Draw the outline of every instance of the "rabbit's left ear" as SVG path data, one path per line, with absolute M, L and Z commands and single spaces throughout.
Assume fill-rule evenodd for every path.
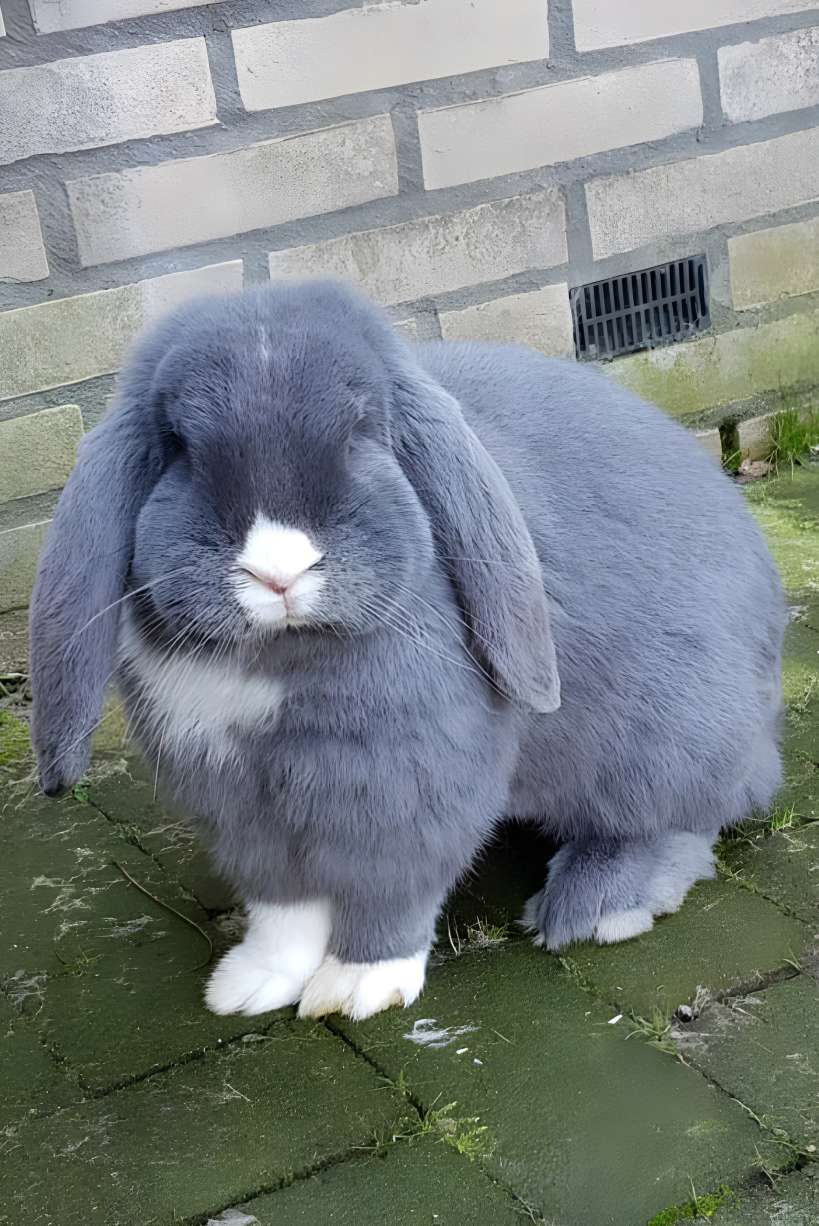
M 560 683 L 541 566 L 525 521 L 504 475 L 467 424 L 456 400 L 425 372 L 405 366 L 394 384 L 393 451 L 429 516 L 439 556 L 454 585 L 471 632 L 471 650 L 508 698 L 539 713 L 553 712 L 560 707 Z

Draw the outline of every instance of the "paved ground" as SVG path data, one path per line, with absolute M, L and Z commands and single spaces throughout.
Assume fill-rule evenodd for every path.
M 564 1226 L 657 1226 L 703 1217 L 723 1226 L 806 1226 L 819 1220 L 819 830 L 819 722 L 819 467 L 749 491 L 783 568 L 794 611 L 787 657 L 787 785 L 773 814 L 723 844 L 721 878 L 694 890 L 683 910 L 643 937 L 614 948 L 577 947 L 561 960 L 536 950 L 510 924 L 526 895 L 541 882 L 546 852 L 527 833 L 510 831 L 450 908 L 427 989 L 417 1006 L 362 1023 L 298 1023 L 290 1010 L 256 1019 L 215 1019 L 200 1002 L 206 959 L 236 933 L 237 921 L 188 835 L 153 804 L 151 786 L 127 770 L 115 730 L 103 737 L 94 774 L 59 804 L 34 797 L 21 777 L 28 768 L 25 724 L 0 714 L 0 775 L 4 772 L 0 885 L 0 1014 L 3 1057 L 0 1084 L 0 1222 L 58 1226 L 195 1223 L 490 1226 L 548 1222 Z

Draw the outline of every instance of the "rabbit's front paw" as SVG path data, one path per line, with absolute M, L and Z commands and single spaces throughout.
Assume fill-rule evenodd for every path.
M 221 960 L 212 974 L 205 990 L 205 1001 L 208 1008 L 217 1015 L 239 1013 L 250 1015 L 263 1013 L 295 1003 L 299 998 L 303 984 L 301 979 L 272 970 L 266 963 L 258 960 L 254 952 L 242 944 L 227 953 Z
M 255 903 L 248 908 L 248 924 L 244 940 L 224 956 L 212 974 L 205 992 L 206 1005 L 217 1014 L 241 1013 L 251 1015 L 266 1012 L 296 1003 L 306 983 L 322 962 L 330 935 L 331 911 L 327 904 L 318 900 L 290 905 Z
M 424 983 L 427 951 L 412 956 L 369 963 L 343 963 L 331 955 L 327 956 L 304 990 L 299 1008 L 299 1017 L 318 1017 L 337 1012 L 359 1021 L 392 1006 L 407 1007 L 419 996 Z

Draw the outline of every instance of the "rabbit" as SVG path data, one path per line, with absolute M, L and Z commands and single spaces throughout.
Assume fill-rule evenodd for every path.
M 537 943 L 556 951 L 575 941 L 615 942 L 648 931 L 657 916 L 677 910 L 693 882 L 714 875 L 713 845 L 720 830 L 769 805 L 780 783 L 781 651 L 786 609 L 777 570 L 739 491 L 688 431 L 596 370 L 506 344 L 403 341 L 382 310 L 344 283 L 283 282 L 178 308 L 139 340 L 121 376 L 114 408 L 84 439 L 41 556 L 31 610 L 33 737 L 44 792 L 57 795 L 84 774 L 107 680 L 115 673 L 136 737 L 168 800 L 196 818 L 217 865 L 247 907 L 247 934 L 213 969 L 204 996 L 213 1012 L 254 1014 L 297 1003 L 301 1017 L 340 1012 L 357 1020 L 418 998 L 442 902 L 506 817 L 536 823 L 561 845 L 524 917 Z

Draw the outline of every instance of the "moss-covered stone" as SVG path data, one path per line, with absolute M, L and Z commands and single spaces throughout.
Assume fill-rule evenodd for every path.
M 372 1226 L 388 1223 L 393 1226 L 523 1226 L 527 1218 L 524 1207 L 465 1158 L 457 1154 L 439 1138 L 424 1136 L 404 1139 L 386 1149 L 331 1168 L 274 1193 L 242 1205 L 240 1211 L 261 1226 Z
M 29 1019 L 22 1017 L 7 1000 L 0 998 L 0 1063 L 2 1091 L 0 1095 L 0 1129 L 18 1122 L 26 1116 L 51 1112 L 75 1100 L 79 1096 L 76 1086 L 54 1058 L 46 1050 Z
M 170 813 L 155 795 L 154 785 L 140 764 L 131 757 L 127 762 L 127 774 L 98 772 L 91 775 L 88 786 L 88 799 L 117 824 L 126 836 L 133 839 L 173 876 L 208 910 L 224 910 L 235 903 L 235 894 L 214 869 L 195 824 L 178 814 Z
M 205 1010 L 201 996 L 209 944 L 190 922 L 208 930 L 208 916 L 152 858 L 127 842 L 120 831 L 91 806 L 69 798 L 59 802 L 30 798 L 6 804 L 2 814 L 3 857 L 0 863 L 0 974 L 4 991 L 25 1015 L 32 1018 L 42 1041 L 66 1059 L 85 1085 L 100 1091 L 254 1027 L 250 1018 L 215 1018 Z M 123 869 L 142 887 L 142 891 L 124 876 Z
M 776 811 L 785 820 L 792 818 L 793 826 L 772 832 L 766 827 L 744 829 L 741 836 L 726 842 L 721 850 L 724 862 L 739 878 L 815 927 L 819 922 L 819 772 L 815 772 L 818 780 L 810 798 L 811 824 L 799 824 L 807 805 L 797 808 L 798 802 L 794 803 L 792 816 L 790 808 Z
M 756 412 L 769 408 L 781 408 L 783 391 L 787 389 L 812 389 L 819 385 L 819 311 L 810 311 L 751 327 L 737 329 L 621 358 L 602 367 L 612 378 L 681 419 L 691 422 L 718 421 L 721 407 L 756 398 Z
M 482 1166 L 514 1189 L 547 1220 L 608 1226 L 631 1226 L 690 1196 L 690 1185 L 706 1190 L 747 1175 L 755 1159 L 760 1132 L 743 1110 L 689 1069 L 641 1041 L 625 1017 L 611 1025 L 612 1014 L 574 983 L 555 959 L 525 942 L 514 942 L 497 952 L 473 952 L 433 969 L 422 1001 L 403 1012 L 389 1012 L 362 1024 L 342 1024 L 352 1041 L 434 1113 L 445 1109 L 450 1125 L 447 1135 L 474 1141 Z
M 25 722 L 7 711 L 0 709 L 0 768 L 6 769 L 27 763 L 31 748 L 28 727 Z
M 109 1096 L 62 1110 L 46 1119 L 24 1121 L 8 1132 L 0 1149 L 1 1223 L 36 1222 L 43 1226 L 162 1226 L 219 1210 L 344 1155 L 360 1151 L 408 1130 L 415 1120 L 402 1099 L 380 1083 L 371 1069 L 321 1027 L 293 1026 L 283 1022 L 262 1037 L 185 1064 Z
M 819 470 L 814 466 L 783 472 L 778 478 L 749 488 L 747 494 L 749 504 L 765 534 L 792 603 L 797 606 L 802 620 L 819 630 L 819 497 Z
M 718 1210 L 713 1219 L 714 1226 L 815 1226 L 819 1219 L 819 1167 L 812 1164 L 804 1169 L 776 1180 L 773 1187 L 767 1184 L 761 1184 L 752 1190 L 740 1193 Z
M 695 885 L 678 913 L 659 919 L 651 931 L 632 940 L 612 946 L 576 946 L 567 951 L 566 960 L 575 973 L 594 986 L 596 991 L 619 1008 L 650 1018 L 656 1009 L 666 1016 L 695 997 L 699 986 L 714 991 L 757 982 L 761 976 L 798 958 L 811 939 L 812 929 L 800 920 L 787 915 L 769 901 L 728 881 L 713 881 Z
M 677 1038 L 686 1058 L 716 1080 L 720 1086 L 757 1115 L 769 1129 L 781 1130 L 783 1153 L 792 1161 L 801 1148 L 819 1144 L 819 984 L 809 976 L 799 975 L 765 990 L 723 1003 L 712 1002 L 692 1025 L 685 1027 Z

